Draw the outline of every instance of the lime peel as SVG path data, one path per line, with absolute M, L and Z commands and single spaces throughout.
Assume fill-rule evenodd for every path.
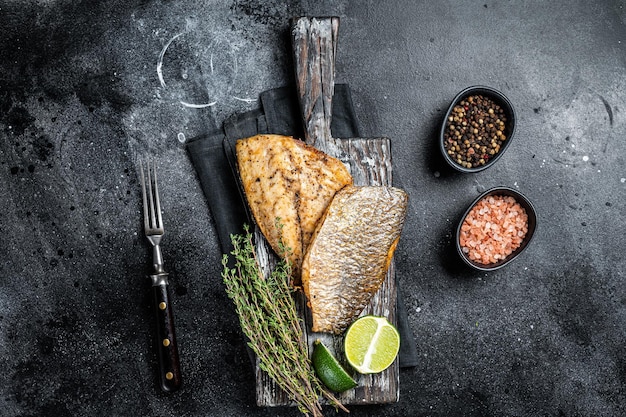
M 314 348 L 312 356 L 312 363 L 316 374 L 321 381 L 331 390 L 337 393 L 344 392 L 357 386 L 357 382 L 352 378 L 324 344 L 319 340 L 314 341 Z
M 368 315 L 357 319 L 347 330 L 344 341 L 344 350 L 349 364 L 357 371 L 362 374 L 371 374 L 381 372 L 389 367 L 395 360 L 399 352 L 400 340 L 399 331 L 384 317 Z

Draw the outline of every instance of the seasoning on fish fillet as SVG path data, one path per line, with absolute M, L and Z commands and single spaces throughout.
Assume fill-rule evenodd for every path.
M 302 258 L 318 223 L 336 192 L 345 186 L 352 183 L 352 177 L 342 162 L 301 141 L 288 136 L 274 135 L 258 135 L 237 141 L 236 150 L 239 171 L 248 204 L 257 224 L 273 250 L 280 254 L 279 237 L 285 246 L 290 249 L 290 261 L 292 265 L 294 282 L 299 284 Z M 279 217 L 282 228 L 280 237 L 275 224 Z
M 407 210 L 408 196 L 403 190 L 391 187 L 367 186 L 363 187 L 348 186 L 337 193 L 321 221 L 305 256 L 302 267 L 302 285 L 312 312 L 312 331 L 319 332 L 342 333 L 360 314 L 383 283 L 400 236 Z

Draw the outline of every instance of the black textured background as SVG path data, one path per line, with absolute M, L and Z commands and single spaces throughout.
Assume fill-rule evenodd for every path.
M 259 92 L 293 82 L 290 46 L 287 35 L 288 18 L 297 15 L 339 15 L 341 19 L 336 81 L 350 83 L 359 120 L 366 135 L 392 137 L 395 179 L 410 195 L 410 212 L 396 256 L 399 277 L 422 362 L 415 368 L 402 371 L 399 404 L 351 408 L 353 416 L 618 416 L 626 414 L 625 201 L 626 191 L 626 39 L 624 1 L 321 1 L 146 1 L 0 1 L 0 366 L 0 416 L 298 416 L 292 408 L 261 409 L 254 406 L 254 380 L 235 317 L 220 280 L 220 252 L 212 221 L 183 142 L 207 129 L 213 116 L 218 124 L 231 114 L 256 108 Z M 516 262 L 493 274 L 474 273 L 461 267 L 451 246 L 458 217 L 481 190 L 499 185 L 515 187 L 532 199 L 539 213 L 539 229 L 531 246 Z M 444 168 L 436 146 L 436 133 L 448 103 L 462 88 L 479 83 L 500 89 L 514 102 L 519 123 L 515 140 L 495 167 L 475 175 L 457 175 Z M 156 379 L 147 273 L 150 253 L 140 227 L 140 199 L 135 160 L 145 154 L 158 158 L 167 235 L 163 243 L 166 265 L 171 275 L 185 388 L 173 395 L 160 394 Z M 177 35 L 163 57 L 163 87 L 156 73 L 160 50 Z M 196 104 L 215 102 L 214 106 L 198 109 L 182 106 L 181 101 Z

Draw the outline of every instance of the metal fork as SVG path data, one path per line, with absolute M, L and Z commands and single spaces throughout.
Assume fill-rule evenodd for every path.
M 181 377 L 178 350 L 175 334 L 173 312 L 169 288 L 168 275 L 163 266 L 163 258 L 160 245 L 164 232 L 157 178 L 156 165 L 155 161 L 139 162 L 143 204 L 144 229 L 146 236 L 153 248 L 153 264 L 154 272 L 149 275 L 152 284 L 156 318 L 157 322 L 157 346 L 159 361 L 160 384 L 163 391 L 170 392 L 177 390 L 180 386 L 182 381 Z

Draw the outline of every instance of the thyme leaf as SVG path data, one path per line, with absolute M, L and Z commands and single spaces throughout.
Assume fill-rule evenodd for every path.
M 344 411 L 348 411 L 332 394 L 325 389 L 314 373 L 308 354 L 308 349 L 303 335 L 302 324 L 297 312 L 293 291 L 290 285 L 291 268 L 286 256 L 282 257 L 266 278 L 259 264 L 253 240 L 248 225 L 244 225 L 244 234 L 230 235 L 234 250 L 230 253 L 235 263 L 229 268 L 229 257 L 226 253 L 222 258 L 223 269 L 222 274 L 227 294 L 234 304 L 243 333 L 249 340 L 248 345 L 258 357 L 261 369 L 267 373 L 298 407 L 302 413 L 322 417 L 322 410 L 320 400 L 322 396 Z M 279 219 L 276 224 L 280 231 Z

